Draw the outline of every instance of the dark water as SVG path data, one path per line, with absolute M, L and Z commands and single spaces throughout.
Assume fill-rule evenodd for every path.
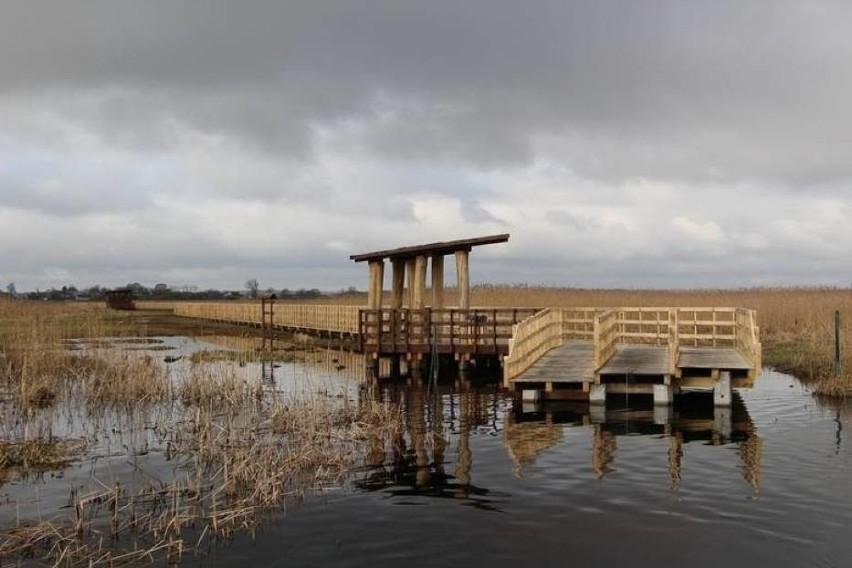
M 365 463 L 345 486 L 315 494 L 281 512 L 265 514 L 258 528 L 183 557 L 188 566 L 620 566 L 852 566 L 852 483 L 850 479 L 849 404 L 819 403 L 794 377 L 766 372 L 752 389 L 738 392 L 731 409 L 716 409 L 702 396 L 679 399 L 674 409 L 655 409 L 640 398 L 610 400 L 606 410 L 568 403 L 527 407 L 516 404 L 495 385 L 443 379 L 435 390 L 419 384 L 383 384 L 371 389 L 364 388 L 362 359 L 325 352 L 271 370 L 251 363 L 240 368 L 249 376 L 264 379 L 270 389 L 295 397 L 321 392 L 353 400 L 378 399 L 404 410 L 404 428 L 395 443 L 369 442 Z M 97 420 L 73 407 L 55 409 L 43 417 L 44 428 L 94 440 L 92 454 L 69 469 L 0 485 L 0 521 L 7 526 L 27 518 L 47 516 L 68 502 L 69 488 L 119 481 L 129 486 L 150 476 L 175 476 L 175 466 L 167 460 L 155 427 L 180 413 L 168 406 L 129 417 L 118 415 Z M 185 357 L 170 367 L 178 377 L 188 355 L 204 346 L 185 338 L 162 338 L 172 356 Z M 20 422 L 6 411 L 2 430 L 12 432 Z
M 275 566 L 642 566 L 852 566 L 852 484 L 850 476 L 849 406 L 821 405 L 792 377 L 767 371 L 754 389 L 739 393 L 731 410 L 715 410 L 702 397 L 681 401 L 672 412 L 655 410 L 636 399 L 611 401 L 605 412 L 590 413 L 587 405 L 557 405 L 534 408 L 517 408 L 493 386 L 445 384 L 436 398 L 423 387 L 387 386 L 373 395 L 398 403 L 408 411 L 402 451 L 375 447 L 351 487 L 322 494 L 265 523 L 252 541 L 240 539 L 206 557 L 187 559 L 187 564 Z

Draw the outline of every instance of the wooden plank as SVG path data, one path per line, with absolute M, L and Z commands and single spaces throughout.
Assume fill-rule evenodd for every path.
M 597 372 L 602 375 L 609 374 L 628 375 L 666 375 L 669 371 L 669 350 L 667 346 L 623 345 L 617 347 L 616 354 Z
M 528 383 L 533 382 L 549 382 L 554 383 L 577 382 L 592 382 L 594 378 L 593 360 L 594 356 L 594 350 L 592 344 L 588 342 L 573 341 L 553 349 L 535 363 L 521 375 L 513 379 L 512 382 Z
M 384 258 L 408 258 L 420 255 L 449 254 L 464 250 L 470 250 L 470 247 L 509 242 L 510 233 L 473 238 L 457 240 L 402 247 L 360 254 L 351 255 L 350 259 L 357 262 L 380 260 Z
M 680 350 L 680 355 L 678 363 L 679 368 L 735 370 L 748 370 L 752 367 L 747 360 L 737 350 L 732 348 L 690 347 L 682 347 Z

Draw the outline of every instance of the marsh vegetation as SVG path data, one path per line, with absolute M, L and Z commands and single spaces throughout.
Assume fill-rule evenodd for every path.
M 345 484 L 368 439 L 393 440 L 400 416 L 381 404 L 360 399 L 357 381 L 326 383 L 320 378 L 305 380 L 286 390 L 246 368 L 262 360 L 256 351 L 239 352 L 186 338 L 141 338 L 139 321 L 91 305 L 0 301 L 0 377 L 3 381 L 0 420 L 0 482 L 12 487 L 1 510 L 0 558 L 32 558 L 65 565 L 119 564 L 150 560 L 173 560 L 191 552 L 206 550 L 238 533 L 251 534 L 269 512 L 282 510 L 312 492 Z M 310 346 L 284 342 L 271 355 L 269 364 L 321 358 Z M 53 479 L 40 494 L 41 481 Z

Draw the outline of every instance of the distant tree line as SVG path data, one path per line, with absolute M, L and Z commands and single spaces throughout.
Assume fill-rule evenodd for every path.
M 195 286 L 172 287 L 162 282 L 149 287 L 137 282 L 129 283 L 122 288 L 131 290 L 135 299 L 144 300 L 236 300 L 246 298 L 256 298 L 260 295 L 258 282 L 254 279 L 247 282 L 247 289 L 243 291 L 233 291 L 213 289 L 200 290 Z M 73 285 L 66 285 L 59 288 L 51 288 L 17 295 L 32 300 L 59 301 L 103 301 L 107 291 L 115 289 L 97 285 L 87 288 L 80 289 Z M 269 287 L 263 291 L 267 294 L 274 294 L 280 299 L 306 300 L 319 299 L 326 297 L 359 295 L 364 293 L 357 290 L 354 286 L 335 292 L 323 292 L 315 288 L 309 289 L 301 288 L 294 290 L 285 288 L 278 290 Z M 15 293 L 13 287 L 11 293 Z

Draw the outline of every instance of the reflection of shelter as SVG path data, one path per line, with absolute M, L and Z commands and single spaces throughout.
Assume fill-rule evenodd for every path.
M 478 428 L 489 427 L 496 423 L 498 407 L 495 403 L 499 392 L 485 393 L 473 391 L 453 392 L 443 385 L 430 392 L 421 385 L 406 387 L 392 384 L 380 389 L 373 382 L 373 388 L 361 392 L 364 396 L 400 410 L 405 419 L 403 427 L 389 449 L 383 439 L 369 439 L 366 458 L 370 473 L 357 485 L 367 490 L 386 490 L 395 495 L 410 495 L 471 500 L 476 507 L 493 508 L 488 489 L 475 486 L 472 482 L 472 458 L 471 437 Z M 448 452 L 449 435 L 452 431 L 456 447 L 454 452 Z M 456 460 L 451 473 L 445 468 L 447 460 Z
M 126 288 L 107 291 L 106 294 L 106 302 L 107 308 L 117 310 L 135 310 L 135 304 L 133 300 L 133 293 L 131 289 Z

